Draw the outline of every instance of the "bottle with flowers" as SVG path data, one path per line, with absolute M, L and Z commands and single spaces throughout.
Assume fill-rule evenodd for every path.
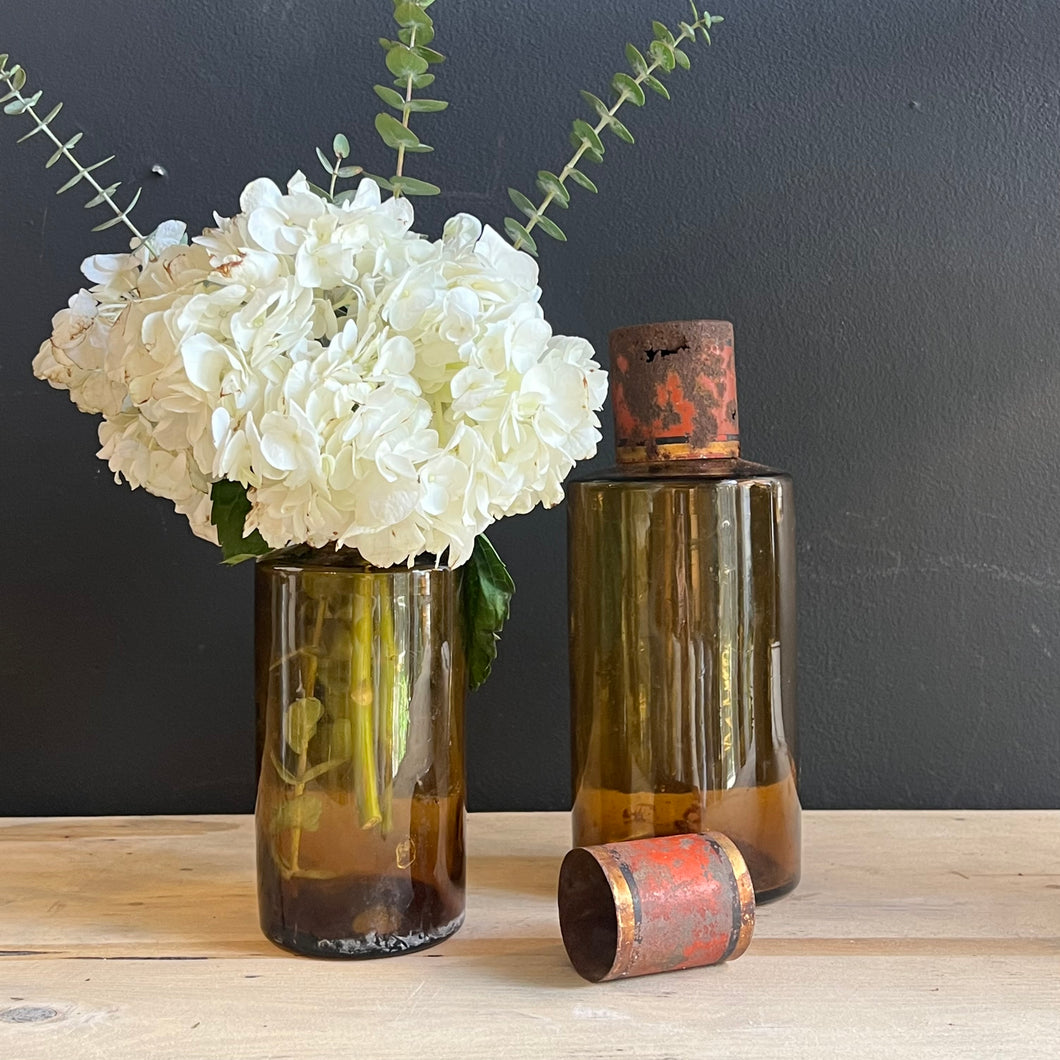
M 71 297 L 33 363 L 35 373 L 100 420 L 100 455 L 119 481 L 169 499 L 197 535 L 222 547 L 225 562 L 256 561 L 256 663 L 260 763 L 257 816 L 260 921 L 268 938 L 299 953 L 357 957 L 402 953 L 438 942 L 456 931 L 464 916 L 463 696 L 488 677 L 514 585 L 483 532 L 498 519 L 558 503 L 574 463 L 595 454 L 607 381 L 586 339 L 554 335 L 541 308 L 535 236 L 566 237 L 547 211 L 569 206 L 573 187 L 597 191 L 581 165 L 604 160 L 604 132 L 633 142 L 617 111 L 645 104 L 645 89 L 667 97 L 663 76 L 690 63 L 685 49 L 722 19 L 697 11 L 674 32 L 657 21 L 647 55 L 628 45 L 629 71 L 614 75 L 612 102 L 583 92 L 594 116 L 571 126 L 572 155 L 559 172 L 538 172 L 536 202 L 514 188 L 508 194 L 523 218 L 505 220 L 506 239 L 471 215 L 457 214 L 434 241 L 414 231 L 413 196 L 438 194 L 440 188 L 409 172 L 411 159 L 432 150 L 420 137 L 421 121 L 448 104 L 421 94 L 436 80 L 432 0 L 393 0 L 394 39 L 381 39 L 391 83 L 374 86 L 384 109 L 374 128 L 396 155 L 393 175 L 373 177 L 351 160 L 350 140 L 341 132 L 318 158 L 325 174 L 318 184 L 297 172 L 284 189 L 262 178 L 244 188 L 238 214 L 192 238 L 176 220 L 142 232 L 116 198 L 119 186 L 101 181 L 103 162 L 81 163 L 81 134 L 59 135 L 60 103 L 45 114 L 21 67 L 0 55 L 0 93 L 6 114 L 33 122 L 22 139 L 41 136 L 72 173 L 59 191 L 85 186 L 112 215 L 95 230 L 124 225 L 132 235 L 129 253 L 94 255 L 81 268 L 92 285 Z

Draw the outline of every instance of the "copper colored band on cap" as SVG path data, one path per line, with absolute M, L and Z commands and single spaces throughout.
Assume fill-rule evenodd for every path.
M 561 930 L 565 947 L 576 972 L 593 982 L 713 964 L 739 957 L 748 947 L 754 927 L 754 894 L 744 859 L 729 838 L 710 832 L 648 839 L 570 850 L 561 867 L 558 894 Z
M 614 415 L 617 457 L 620 463 L 654 463 L 694 459 L 734 458 L 740 455 L 732 324 L 724 321 L 699 320 L 654 323 L 616 329 L 610 336 L 611 391 Z

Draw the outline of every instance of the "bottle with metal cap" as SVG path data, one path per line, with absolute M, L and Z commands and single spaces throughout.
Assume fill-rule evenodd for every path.
M 626 327 L 611 333 L 611 388 L 616 431 L 617 468 L 568 486 L 574 846 L 591 846 L 644 837 L 716 830 L 730 836 L 746 860 L 758 901 L 794 889 L 800 875 L 800 815 L 794 752 L 795 696 L 795 589 L 792 484 L 789 475 L 740 459 L 732 325 L 721 321 L 687 321 Z

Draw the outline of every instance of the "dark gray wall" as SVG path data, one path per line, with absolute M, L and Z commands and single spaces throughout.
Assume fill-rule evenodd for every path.
M 564 220 L 571 242 L 543 248 L 545 311 L 558 332 L 585 335 L 604 352 L 609 328 L 652 319 L 714 315 L 735 321 L 746 453 L 794 472 L 799 508 L 802 791 L 808 807 L 1060 807 L 1060 556 L 1056 545 L 1060 518 L 1060 6 L 1053 0 L 717 1 L 728 21 L 672 82 L 674 100 L 629 115 L 637 146 L 615 146 L 599 170 L 600 197 L 581 194 Z M 114 486 L 95 453 L 95 422 L 30 375 L 29 362 L 87 253 L 120 248 L 121 236 L 93 236 L 76 196 L 54 197 L 59 170 L 44 172 L 42 144 L 13 145 L 22 122 L 0 119 L 0 315 L 2 391 L 0 814 L 246 810 L 252 805 L 251 570 L 224 570 L 164 502 Z M 0 41 L 84 130 L 89 150 L 119 154 L 114 177 L 145 184 L 141 225 L 176 215 L 201 228 L 216 210 L 230 214 L 246 180 L 315 166 L 313 148 L 344 128 L 373 168 L 387 164 L 370 128 L 390 5 L 383 0 L 155 0 L 10 0 L 0 18 Z M 418 228 L 435 235 L 447 214 L 465 209 L 499 225 L 509 182 L 528 187 L 537 168 L 561 166 L 580 87 L 602 93 L 628 39 L 644 39 L 651 17 L 685 18 L 683 2 L 442 0 L 432 9 L 447 62 L 437 88 L 454 106 L 430 123 L 438 152 L 415 165 L 447 193 L 421 207 Z M 566 808 L 568 792 L 563 511 L 508 520 L 494 535 L 521 586 L 493 680 L 469 705 L 472 808 Z

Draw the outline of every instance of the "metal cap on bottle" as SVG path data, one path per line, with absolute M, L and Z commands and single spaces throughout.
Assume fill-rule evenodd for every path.
M 620 328 L 610 333 L 611 394 L 613 403 L 617 457 L 621 464 L 656 463 L 690 459 L 735 458 L 740 454 L 732 323 L 723 321 L 701 320 L 655 323 Z
M 594 982 L 714 964 L 741 956 L 751 941 L 755 915 L 754 892 L 744 859 L 730 839 L 719 833 L 707 832 L 576 848 L 568 853 L 561 866 L 558 895 L 560 924 L 565 949 L 577 973 Z

